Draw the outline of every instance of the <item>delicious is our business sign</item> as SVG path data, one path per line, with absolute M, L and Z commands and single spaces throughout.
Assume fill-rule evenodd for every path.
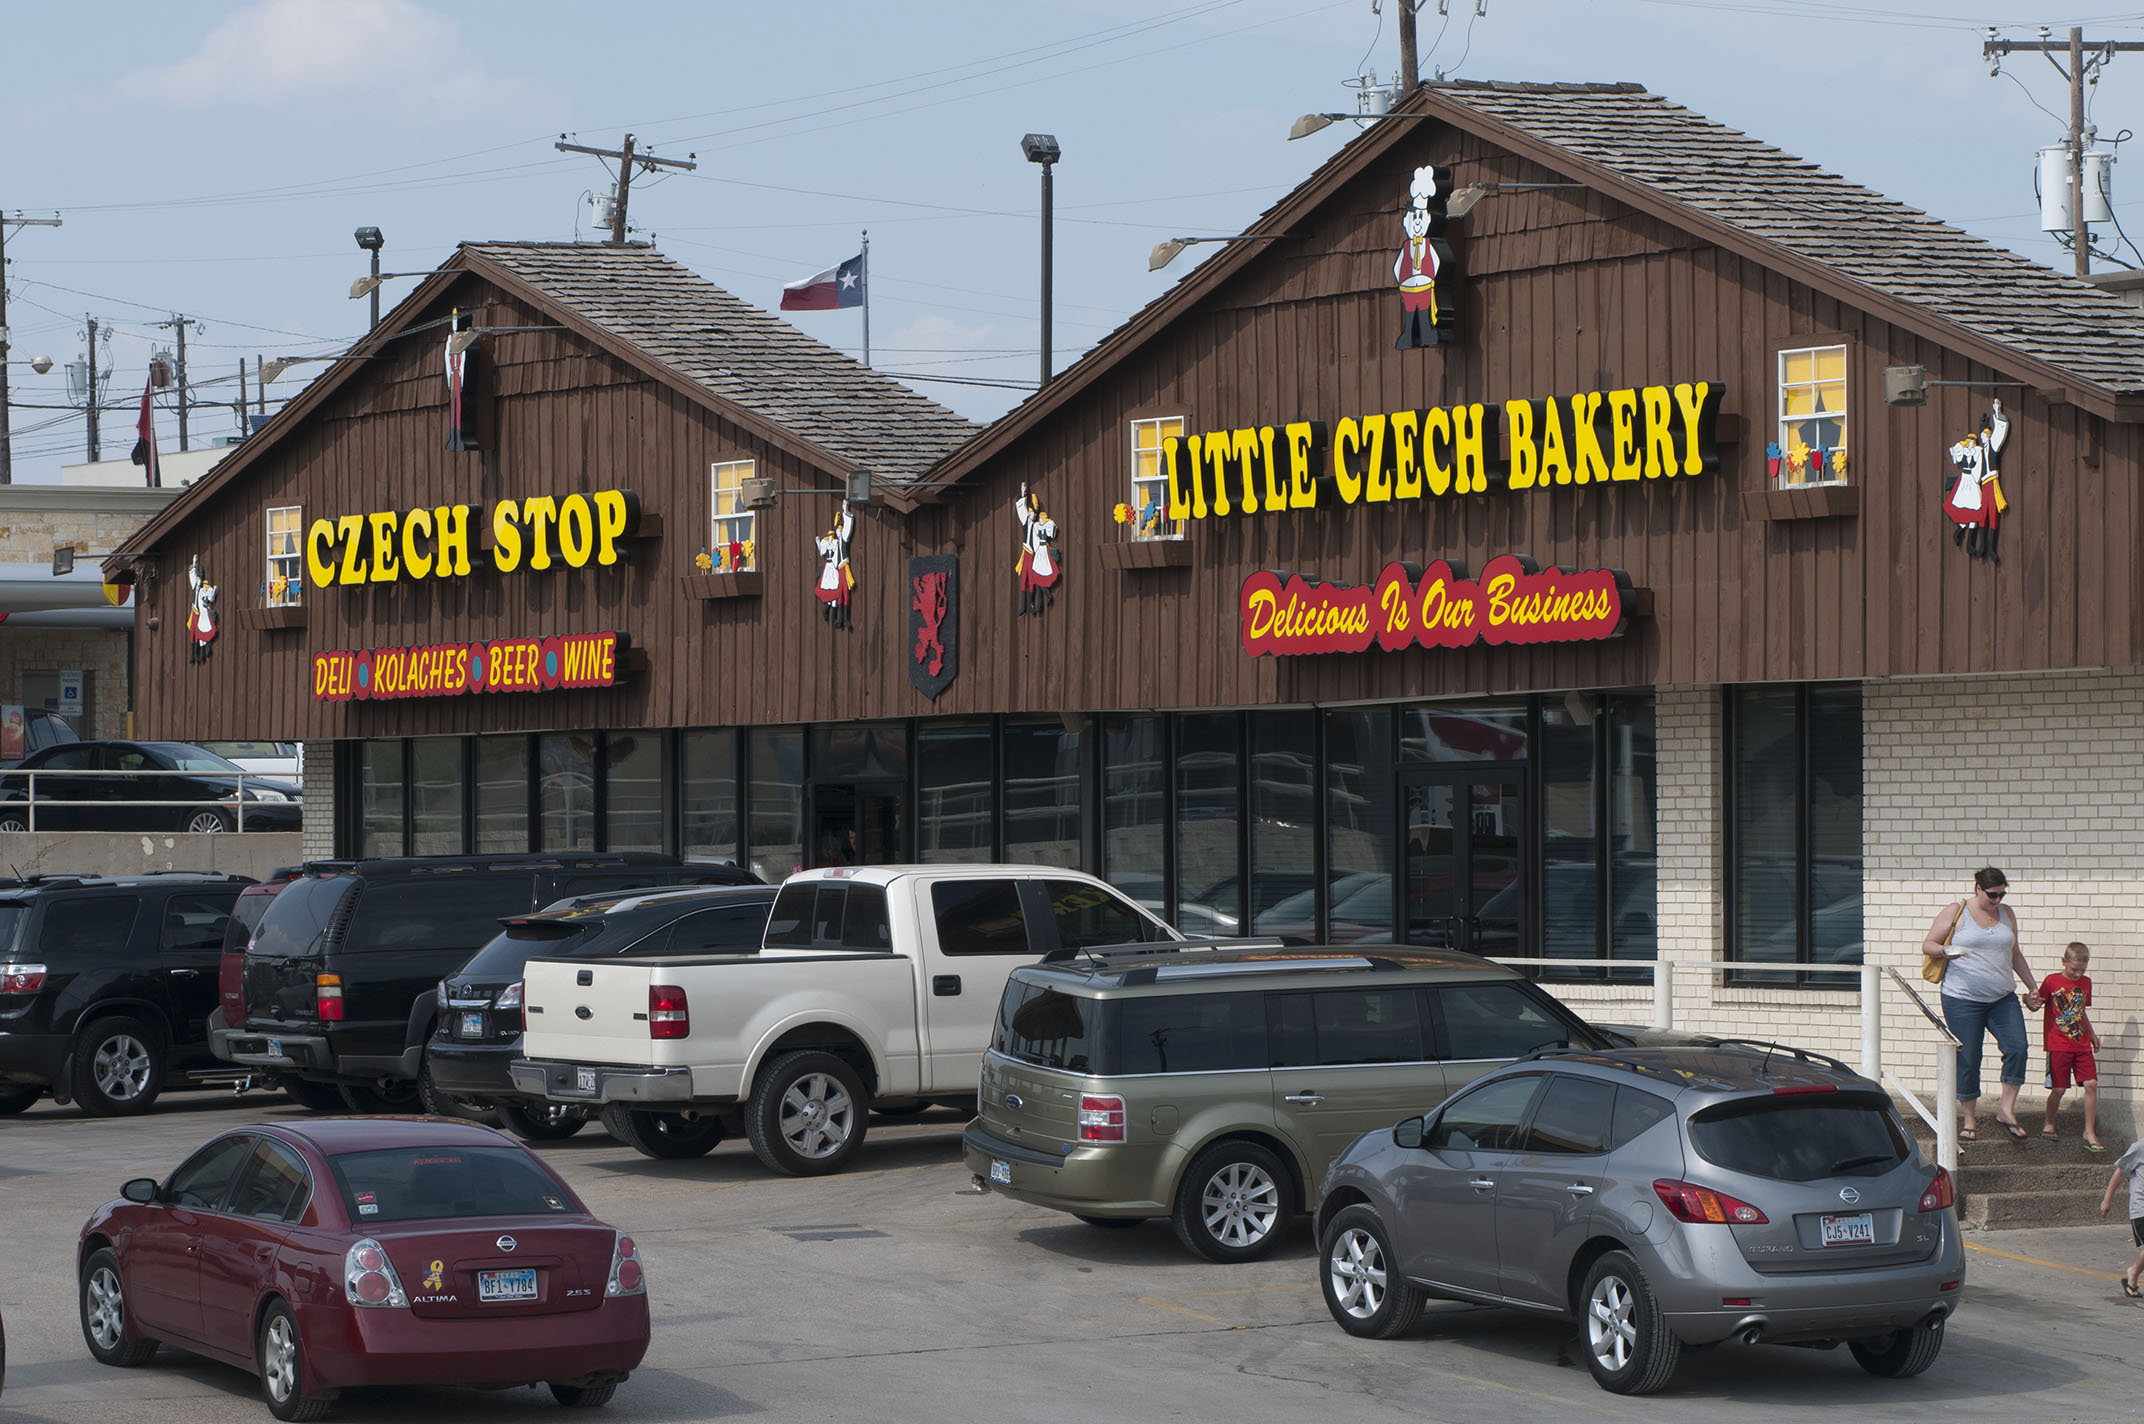
M 1633 592 L 1625 575 L 1612 569 L 1571 573 L 1552 567 L 1540 571 L 1518 556 L 1502 555 L 1490 560 L 1477 580 L 1439 559 L 1422 571 L 1400 562 L 1388 564 L 1373 585 L 1348 585 L 1262 571 L 1248 576 L 1240 590 L 1241 639 L 1245 652 L 1251 656 L 1362 652 L 1374 647 L 1394 652 L 1408 647 L 1461 648 L 1479 641 L 1497 645 L 1601 640 L 1623 632 Z

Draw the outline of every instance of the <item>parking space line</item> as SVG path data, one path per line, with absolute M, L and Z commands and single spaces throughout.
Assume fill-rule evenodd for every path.
M 1159 1309 L 1175 1313 L 1226 1329 L 1239 1329 L 1248 1328 L 1237 1323 L 1216 1317 L 1154 1297 L 1139 1297 L 1138 1303 Z
M 1972 1242 L 1965 1242 L 1965 1249 L 2023 1263 L 2031 1264 L 2059 1271 L 2117 1283 L 2124 1278 L 2120 1274 L 2104 1272 L 2071 1266 Z

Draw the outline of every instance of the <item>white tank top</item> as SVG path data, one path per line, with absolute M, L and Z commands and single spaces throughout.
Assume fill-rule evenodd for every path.
M 1941 986 L 1942 995 L 1986 1003 L 1994 1002 L 2010 995 L 2013 977 L 2012 960 L 2015 938 L 2007 913 L 1999 909 L 1997 924 L 1991 927 L 1980 925 L 1969 908 L 1963 908 L 1948 947 L 1953 955 Z

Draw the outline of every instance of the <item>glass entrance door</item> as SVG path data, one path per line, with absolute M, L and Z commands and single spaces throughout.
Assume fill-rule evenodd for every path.
M 1518 769 L 1477 771 L 1446 771 L 1405 779 L 1400 786 L 1402 901 L 1398 908 L 1401 937 L 1408 943 L 1457 949 L 1490 956 L 1521 956 L 1525 939 L 1526 888 L 1522 850 L 1525 843 L 1523 784 Z
M 842 782 L 816 784 L 812 787 L 813 841 L 812 866 L 869 865 L 897 863 L 907 859 L 904 820 L 905 788 L 898 783 Z

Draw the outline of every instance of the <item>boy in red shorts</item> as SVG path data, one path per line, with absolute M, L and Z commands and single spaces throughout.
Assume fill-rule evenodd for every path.
M 2091 982 L 2086 973 L 2091 952 L 2083 942 L 2070 942 L 2062 955 L 2063 972 L 2046 976 L 2038 991 L 2043 1003 L 2043 1036 L 2048 1058 L 2047 1098 L 2042 1138 L 2057 1139 L 2056 1116 L 2062 1098 L 2074 1080 L 2082 1091 L 2085 1113 L 2084 1146 L 2089 1153 L 2104 1152 L 2097 1133 L 2097 1076 L 2094 1055 L 2101 1043 L 2085 1012 L 2091 1002 Z

